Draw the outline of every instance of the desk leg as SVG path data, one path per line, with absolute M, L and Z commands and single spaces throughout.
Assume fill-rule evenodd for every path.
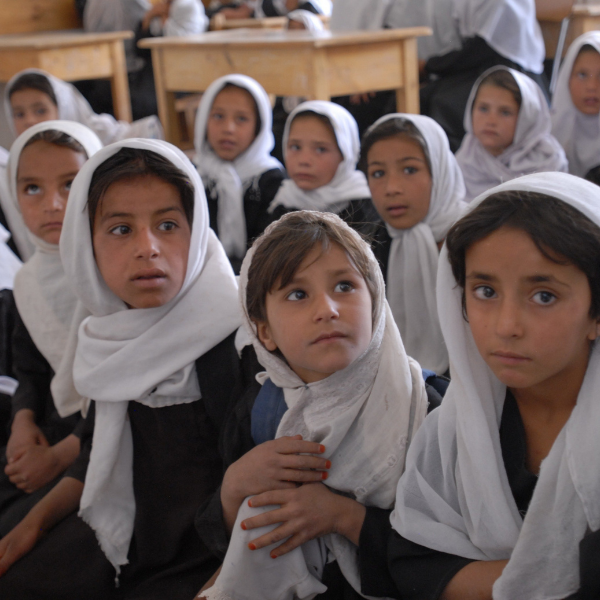
M 175 107 L 175 93 L 166 91 L 163 69 L 162 53 L 160 49 L 152 49 L 152 60 L 159 118 L 163 127 L 166 140 L 177 145 L 178 137 L 178 122 Z
M 123 41 L 119 40 L 111 43 L 111 52 L 112 72 L 111 83 L 114 111 L 117 119 L 132 122 L 132 117 L 131 104 L 128 81 L 125 54 Z
M 396 91 L 397 108 L 398 112 L 416 114 L 420 113 L 418 59 L 416 38 L 411 38 L 400 41 L 399 50 L 401 54 L 401 60 L 404 84 L 403 87 Z
M 314 51 L 313 56 L 313 67 L 312 88 L 309 99 L 314 100 L 321 100 L 330 101 L 331 97 L 329 83 L 327 75 L 327 65 L 328 63 L 325 49 L 319 49 Z

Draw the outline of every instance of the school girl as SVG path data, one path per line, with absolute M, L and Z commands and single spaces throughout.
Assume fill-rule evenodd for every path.
M 569 163 L 569 173 L 584 177 L 591 169 L 600 165 L 600 146 L 597 140 L 600 135 L 600 32 L 592 31 L 577 38 L 571 45 L 560 68 L 556 89 L 552 101 L 552 132 L 564 147 Z
M 425 368 L 441 375 L 448 370 L 448 357 L 438 320 L 435 291 L 439 250 L 451 225 L 459 218 L 466 207 L 464 201 L 465 189 L 460 169 L 449 147 L 448 140 L 442 128 L 429 117 L 404 114 L 391 114 L 380 119 L 367 131 L 363 139 L 361 154 L 361 166 L 367 173 L 373 203 L 384 224 L 378 230 L 373 246 L 386 280 L 386 295 L 407 352 Z
M 0 543 L 3 569 L 30 551 L 0 579 L 1 598 L 38 598 L 43 594 L 58 598 L 155 598 L 190 599 L 218 565 L 194 530 L 194 514 L 204 498 L 212 494 L 221 480 L 222 467 L 218 449 L 218 433 L 239 375 L 239 363 L 232 336 L 240 322 L 235 278 L 221 245 L 209 228 L 203 187 L 196 171 L 184 154 L 166 142 L 140 139 L 121 141 L 100 151 L 85 165 L 73 185 L 61 240 L 61 255 L 68 280 L 91 315 L 80 327 L 73 373 L 78 392 L 94 400 L 88 419 L 95 410 L 94 435 L 83 438 L 80 457 L 60 483 Z M 39 535 L 57 525 L 43 540 Z M 120 586 L 115 587 L 115 572 Z
M 308 11 L 314 14 L 318 14 L 330 16 L 332 12 L 333 0 L 259 0 L 255 10 L 255 17 L 260 18 L 267 17 L 286 16 L 291 12 L 298 9 Z
M 335 213 L 363 233 L 370 234 L 376 228 L 372 225 L 378 219 L 370 200 L 370 192 L 365 175 L 355 168 L 361 151 L 357 123 L 347 110 L 336 104 L 324 101 L 309 101 L 301 104 L 291 112 L 286 122 L 283 138 L 283 148 L 286 168 L 289 178 L 284 181 L 269 208 L 269 212 L 276 218 L 291 210 L 315 210 Z
M 450 356 L 453 377 L 441 407 L 425 420 L 408 453 L 406 470 L 399 483 L 392 525 L 396 531 L 390 543 L 390 567 L 401 598 L 492 598 L 497 599 L 596 598 L 598 590 L 600 472 L 594 465 L 599 454 L 597 430 L 600 422 L 599 381 L 600 288 L 598 266 L 600 259 L 600 193 L 595 185 L 567 174 L 548 173 L 525 176 L 500 186 L 479 197 L 469 213 L 451 229 L 440 259 L 437 294 L 442 328 Z
M 196 117 L 195 134 L 196 165 L 204 183 L 209 209 L 210 225 L 217 234 L 237 273 L 250 241 L 259 235 L 273 219 L 267 211 L 284 177 L 283 167 L 279 161 L 270 155 L 275 142 L 271 131 L 272 113 L 268 95 L 256 81 L 244 75 L 228 75 L 214 81 L 203 95 Z
M 148 36 L 154 37 L 161 36 L 174 36 L 179 37 L 197 34 L 206 31 L 209 21 L 205 13 L 204 6 L 201 0 L 168 0 L 153 5 L 145 14 L 141 22 L 141 30 Z
M 466 197 L 468 202 L 485 191 L 501 183 L 529 173 L 552 171 L 567 171 L 567 160 L 561 145 L 550 132 L 551 126 L 549 111 L 545 97 L 538 85 L 527 76 L 507 67 L 499 66 L 486 71 L 475 83 L 469 97 L 464 117 L 464 125 L 467 133 L 456 156 L 464 177 L 467 192 Z
M 102 147 L 100 140 L 91 130 L 77 123 L 65 121 L 48 121 L 31 127 L 16 140 L 11 149 L 8 167 L 10 194 L 15 213 L 20 217 L 36 250 L 17 274 L 14 287 L 14 328 L 12 334 L 12 369 L 19 385 L 12 398 L 12 410 L 9 439 L 0 459 L 0 535 L 5 535 L 54 484 L 59 476 L 72 464 L 79 452 L 82 427 L 81 416 L 84 401 L 71 385 L 72 357 L 66 348 L 70 330 L 77 327 L 86 314 L 77 304 L 77 300 L 68 284 L 59 254 L 59 241 L 71 183 L 84 162 Z
M 398 477 L 403 469 L 405 451 L 427 410 L 427 395 L 419 363 L 408 357 L 384 296 L 383 276 L 367 243 L 335 214 L 303 211 L 287 214 L 267 229 L 246 255 L 240 278 L 240 298 L 245 316 L 244 325 L 265 372 L 257 376 L 262 386 L 256 398 L 246 398 L 233 413 L 236 424 L 228 434 L 229 446 L 248 440 L 249 451 L 227 469 L 220 495 L 223 517 L 233 534 L 216 584 L 200 594 L 208 599 L 311 598 L 327 590 L 322 581 L 325 565 L 335 560 L 352 589 L 361 594 L 357 544 L 365 513 L 364 505 L 390 509 Z M 336 514 L 338 523 L 320 534 L 325 536 L 297 547 L 310 535 L 289 516 L 290 494 L 299 490 L 330 518 Z M 281 524 L 274 532 L 271 526 L 252 531 L 249 519 L 256 516 Z M 285 456 L 301 442 L 307 445 L 306 452 L 320 456 Z M 290 537 L 287 555 L 276 552 L 274 542 Z M 328 486 L 308 485 L 297 488 L 292 482 L 323 482 Z M 267 548 L 254 543 L 259 536 Z M 277 469 L 278 463 L 290 468 Z

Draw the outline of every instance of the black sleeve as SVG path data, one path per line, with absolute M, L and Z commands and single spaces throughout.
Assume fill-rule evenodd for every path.
M 263 173 L 259 179 L 256 191 L 251 188 L 247 190 L 244 199 L 244 208 L 246 220 L 248 243 L 249 247 L 258 236 L 260 236 L 268 225 L 279 218 L 275 213 L 269 213 L 268 210 L 280 187 L 282 182 L 285 178 L 285 172 L 278 168 L 275 168 Z
M 348 206 L 339 215 L 346 223 L 361 234 L 369 242 L 377 237 L 377 231 L 380 226 L 381 220 L 370 198 L 363 198 L 361 199 L 351 200 Z
M 427 62 L 425 68 L 426 72 L 440 76 L 445 76 L 461 72 L 473 70 L 496 60 L 499 56 L 497 52 L 491 48 L 487 42 L 481 37 L 475 36 L 475 37 L 464 39 L 461 48 L 443 55 L 431 57 Z
M 580 600 L 597 600 L 600 596 L 600 530 L 589 534 L 583 538 L 579 545 L 580 553 L 580 590 L 573 598 Z
M 65 477 L 72 477 L 84 483 L 89 462 L 92 444 L 95 416 L 95 403 L 91 402 L 86 418 L 81 420 L 73 433 L 80 438 L 80 452 L 78 456 L 64 474 Z

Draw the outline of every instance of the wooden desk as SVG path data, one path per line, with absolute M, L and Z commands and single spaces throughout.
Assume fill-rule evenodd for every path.
M 133 37 L 132 31 L 102 33 L 57 32 L 21 35 L 0 35 L 0 82 L 6 82 L 17 73 L 25 68 L 40 68 L 65 81 L 108 78 L 111 82 L 112 92 L 115 114 L 120 120 L 131 121 L 131 107 L 123 41 Z
M 564 48 L 563 57 L 572 42 L 578 37 L 584 33 L 594 30 L 600 30 L 600 3 L 586 5 L 580 4 L 576 4 L 571 11 L 569 27 Z M 554 54 L 556 49 L 560 28 L 560 22 L 540 21 L 543 36 L 546 47 L 546 58 L 554 58 Z
M 275 30 L 238 30 L 220 31 L 182 38 L 161 38 L 140 40 L 140 47 L 151 48 L 159 113 L 167 139 L 176 143 L 175 135 L 177 122 L 174 107 L 174 93 L 178 91 L 202 92 L 217 78 L 230 73 L 243 73 L 257 80 L 268 93 L 283 96 L 302 96 L 311 99 L 329 100 L 333 96 L 347 95 L 372 91 L 395 89 L 399 112 L 419 113 L 419 82 L 418 78 L 417 37 L 431 34 L 431 29 L 424 27 L 406 29 L 392 29 L 369 32 L 318 32 Z
M 222 13 L 218 13 L 212 17 L 210 24 L 210 30 L 215 31 L 231 29 L 251 28 L 252 29 L 286 29 L 288 21 L 287 16 L 258 18 L 236 19 L 226 19 Z M 325 29 L 329 28 L 330 17 L 323 15 L 316 15 L 323 22 Z

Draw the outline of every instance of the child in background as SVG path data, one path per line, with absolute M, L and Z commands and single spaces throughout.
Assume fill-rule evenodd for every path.
M 390 508 L 397 481 L 403 469 L 405 452 L 427 409 L 427 396 L 419 364 L 407 356 L 384 295 L 384 283 L 378 264 L 367 243 L 336 215 L 301 210 L 284 216 L 265 231 L 246 256 L 240 278 L 240 299 L 245 316 L 244 325 L 265 372 L 258 376 L 263 389 L 243 412 L 251 412 L 235 439 L 251 436 L 255 446 L 227 469 L 221 490 L 223 518 L 232 535 L 222 569 L 213 587 L 199 594 L 209 599 L 272 599 L 311 598 L 327 589 L 321 581 L 325 565 L 337 560 L 342 573 L 355 592 L 361 593 L 357 545 L 367 506 Z M 306 530 L 294 530 L 293 519 L 286 507 L 286 493 L 311 493 L 314 505 L 336 522 L 318 534 L 324 537 L 306 542 Z M 316 446 L 305 451 L 323 456 L 290 457 L 289 468 L 267 476 L 265 465 L 276 464 L 277 447 L 302 442 Z M 270 518 L 271 525 L 250 531 L 255 516 Z M 272 544 L 290 537 L 285 553 Z M 253 544 L 259 536 L 263 544 Z M 317 484 L 326 479 L 326 487 Z
M 207 30 L 210 21 L 206 16 L 204 6 L 201 0 L 162 0 L 151 7 L 144 16 L 141 23 L 141 31 L 153 37 L 162 36 L 182 36 L 198 34 Z
M 65 600 L 131 598 L 189 600 L 218 565 L 194 530 L 194 514 L 205 497 L 215 492 L 223 473 L 217 447 L 220 427 L 230 406 L 230 396 L 239 381 L 239 364 L 233 334 L 240 323 L 236 281 L 224 251 L 209 226 L 203 187 L 195 169 L 183 153 L 166 142 L 150 140 L 126 140 L 103 149 L 86 164 L 73 184 L 61 239 L 61 255 L 68 280 L 91 315 L 79 330 L 73 374 L 77 391 L 94 400 L 88 418 L 95 413 L 93 433 L 86 431 L 79 459 L 60 482 L 0 543 L 0 568 L 9 570 L 0 579 L 0 597 L 4 599 L 51 597 Z M 121 587 L 115 588 L 115 569 Z M 39 538 L 56 524 L 44 539 Z M 81 518 L 74 513 L 79 505 Z
M 374 223 L 379 220 L 371 202 L 369 189 L 365 175 L 356 169 L 360 148 L 357 123 L 347 110 L 336 104 L 324 101 L 308 101 L 298 106 L 287 118 L 283 139 L 285 164 L 289 178 L 284 181 L 269 209 L 274 219 L 291 210 L 314 210 L 334 213 L 363 233 L 372 234 L 375 228 Z
M 255 13 L 256 18 L 266 17 L 289 16 L 289 13 L 298 9 L 316 14 L 330 16 L 333 8 L 332 0 L 259 0 Z
M 391 570 L 401 598 L 522 600 L 536 598 L 597 598 L 600 515 L 600 455 L 598 433 L 600 425 L 600 350 L 596 341 L 600 332 L 600 190 L 590 183 L 562 172 L 528 175 L 490 190 L 449 232 L 440 260 L 437 295 L 442 328 L 451 359 L 453 377 L 441 407 L 425 420 L 409 451 L 391 522 L 397 533 L 389 546 Z
M 214 81 L 204 93 L 198 109 L 195 128 L 196 165 L 204 183 L 209 209 L 210 225 L 217 234 L 237 273 L 250 242 L 260 234 L 273 219 L 267 211 L 284 177 L 283 167 L 279 161 L 269 154 L 275 145 L 271 129 L 272 119 L 271 104 L 265 91 L 255 80 L 243 75 L 228 75 Z
M 71 384 L 72 357 L 66 347 L 71 328 L 76 328 L 87 314 L 77 306 L 77 300 L 67 281 L 59 253 L 59 242 L 66 207 L 72 182 L 83 163 L 103 146 L 93 131 L 78 123 L 63 121 L 48 121 L 31 127 L 16 140 L 11 149 L 8 167 L 9 183 L 12 204 L 34 244 L 35 252 L 18 273 L 14 284 L 15 323 L 12 335 L 12 367 L 19 385 L 12 399 L 12 416 L 8 444 L 0 460 L 0 536 L 4 535 L 18 523 L 35 503 L 46 494 L 60 476 L 73 462 L 79 453 L 82 422 L 80 413 L 86 406 Z
M 287 14 L 288 21 L 287 26 L 287 30 L 305 30 L 313 32 L 323 31 L 325 28 L 322 20 L 314 13 L 305 9 L 296 9 Z
M 571 44 L 560 68 L 556 90 L 552 100 L 552 132 L 564 147 L 569 163 L 569 172 L 582 177 L 586 175 L 590 169 L 600 164 L 600 145 L 598 141 L 600 136 L 600 32 L 593 31 L 580 36 Z
M 512 69 L 500 66 L 486 71 L 476 82 L 471 92 L 464 117 L 464 125 L 467 133 L 456 156 L 465 180 L 467 201 L 472 200 L 481 193 L 499 184 L 525 174 L 549 171 L 567 171 L 567 160 L 563 149 L 550 132 L 551 124 L 548 106 L 543 92 L 532 79 Z
M 439 249 L 450 227 L 462 214 L 467 206 L 464 202 L 465 189 L 461 172 L 442 128 L 429 117 L 404 114 L 393 114 L 381 118 L 366 133 L 362 141 L 361 166 L 367 173 L 373 203 L 385 225 L 378 230 L 374 250 L 386 279 L 386 295 L 407 352 L 425 368 L 443 375 L 450 366 L 438 319 L 436 301 L 436 284 Z

